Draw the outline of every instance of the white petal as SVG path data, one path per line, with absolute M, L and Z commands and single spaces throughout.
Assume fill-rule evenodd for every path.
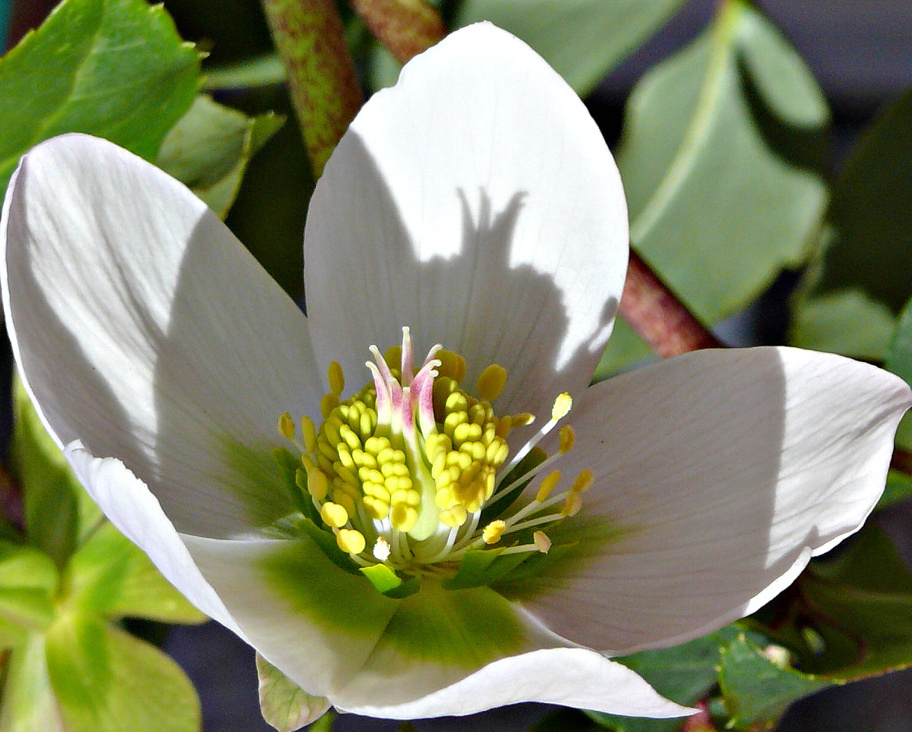
M 343 697 L 334 700 L 340 709 L 369 716 L 404 719 L 449 715 L 460 716 L 514 703 L 533 701 L 594 710 L 614 714 L 662 718 L 684 716 L 694 711 L 660 697 L 637 673 L 590 650 L 581 648 L 558 648 L 540 650 L 495 661 L 459 682 L 411 702 L 395 705 L 346 705 Z
M 421 349 L 440 343 L 469 357 L 469 383 L 491 362 L 499 363 L 511 372 L 500 409 L 546 412 L 557 394 L 586 387 L 611 329 L 626 270 L 628 239 L 626 206 L 617 169 L 596 125 L 572 90 L 524 43 L 491 25 L 481 24 L 457 31 L 406 66 L 395 88 L 379 92 L 365 105 L 331 158 L 312 198 L 305 236 L 305 273 L 309 315 L 319 360 L 335 359 L 367 380 L 363 364 L 373 343 L 383 350 L 399 341 L 401 326 L 409 325 Z
M 286 409 L 296 414 L 316 411 L 320 389 L 304 316 L 209 209 L 183 186 L 149 164 L 107 142 L 80 135 L 67 135 L 39 145 L 24 157 L 10 185 L 4 208 L 2 268 L 4 307 L 15 353 L 28 389 L 50 431 L 61 445 L 80 439 L 98 457 L 117 457 L 151 489 L 180 531 L 221 536 L 269 523 L 288 510 L 289 501 L 274 475 L 270 452 L 279 440 L 276 421 Z
M 185 537 L 185 543 L 204 576 L 229 608 L 248 641 L 263 657 L 309 695 L 329 697 L 349 682 L 365 664 L 399 603 L 380 594 L 363 576 L 350 574 L 336 566 L 308 537 L 292 540 L 238 541 Z
M 66 446 L 65 453 L 77 477 L 115 526 L 146 553 L 166 578 L 200 610 L 244 638 L 243 634 L 221 600 L 199 571 L 173 524 L 164 513 L 159 502 L 142 482 L 119 461 L 111 458 L 95 458 L 77 442 Z
M 576 426 L 577 444 L 561 467 L 593 470 L 596 476 L 577 521 L 596 520 L 608 529 L 604 544 L 591 539 L 580 563 L 568 563 L 562 576 L 536 578 L 506 591 L 562 635 L 616 655 L 688 641 L 756 609 L 786 587 L 814 555 L 827 550 L 860 527 L 882 493 L 897 424 L 910 402 L 910 390 L 902 380 L 877 368 L 832 355 L 783 348 L 698 352 L 610 380 L 593 387 L 569 420 Z

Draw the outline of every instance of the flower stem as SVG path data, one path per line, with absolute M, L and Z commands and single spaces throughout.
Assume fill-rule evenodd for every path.
M 306 145 L 315 178 L 319 177 L 330 155 L 364 101 L 354 66 L 344 38 L 344 30 L 333 0 L 263 0 L 263 6 L 278 53 L 287 71 L 290 95 Z
M 626 280 L 619 308 L 621 314 L 635 330 L 660 357 L 665 358 L 704 348 L 725 347 L 687 308 L 661 280 L 635 251 L 631 250 Z
M 365 22 L 373 34 L 401 63 L 405 63 L 415 56 L 442 40 L 447 31 L 438 11 L 424 0 L 350 0 L 351 6 Z

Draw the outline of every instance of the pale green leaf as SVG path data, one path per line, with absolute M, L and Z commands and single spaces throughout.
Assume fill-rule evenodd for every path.
M 891 326 L 912 294 L 912 221 L 908 213 L 912 207 L 912 91 L 911 89 L 876 119 L 852 152 L 834 188 L 827 216 L 827 226 L 821 238 L 819 260 L 808 272 L 799 297 L 795 299 L 793 325 L 790 336 L 795 345 L 876 360 L 883 359 L 889 346 Z
M 623 139 L 617 156 L 630 207 L 632 244 L 703 321 L 712 324 L 742 309 L 762 292 L 782 269 L 804 262 L 812 234 L 818 229 L 828 194 L 821 173 L 825 165 L 829 116 L 826 102 L 803 61 L 770 22 L 744 2 L 725 3 L 712 26 L 687 48 L 656 67 L 636 86 L 628 104 Z
M 174 623 L 198 623 L 206 621 L 206 616 L 199 612 L 163 577 L 146 555 L 109 523 L 105 523 L 73 556 L 68 569 L 68 588 L 72 604 L 86 610 L 95 612 L 108 618 L 136 617 Z
M 201 716 L 199 703 L 192 685 L 176 663 L 156 648 L 92 616 L 73 612 L 59 617 L 47 634 L 47 662 L 50 679 L 68 732 L 162 732 L 193 732 L 200 730 Z
M 664 24 L 683 5 L 683 0 L 465 0 L 455 15 L 454 29 L 485 19 L 521 38 L 540 54 L 582 96 L 587 95 L 606 74 Z
M 84 132 L 108 139 L 148 159 L 153 159 L 166 133 L 192 103 L 198 86 L 199 60 L 197 52 L 178 37 L 172 21 L 161 6 L 150 6 L 143 0 L 65 0 L 38 30 L 28 36 L 0 62 L 0 191 L 4 188 L 21 154 L 40 141 L 67 132 Z
M 280 732 L 291 732 L 313 722 L 326 713 L 331 704 L 325 697 L 314 696 L 307 693 L 261 656 L 256 654 L 256 664 L 259 680 L 259 698 L 263 718 Z
M 67 732 L 56 701 L 48 673 L 45 650 L 45 638 L 43 634 L 31 633 L 23 644 L 15 649 L 10 655 L 0 696 L 0 732 Z
M 204 90 L 246 89 L 283 83 L 287 75 L 281 60 L 276 53 L 272 53 L 221 66 L 207 67 L 203 84 Z
M 259 149 L 284 123 L 284 119 L 271 113 L 252 118 L 215 102 L 206 95 L 199 95 L 190 109 L 169 132 L 163 143 L 156 162 L 158 166 L 188 186 L 223 219 L 236 198 L 248 161 Z

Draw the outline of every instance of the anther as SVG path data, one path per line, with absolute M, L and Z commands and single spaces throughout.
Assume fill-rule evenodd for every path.
M 506 522 L 498 519 L 485 526 L 482 533 L 482 537 L 485 543 L 489 545 L 495 544 L 500 541 L 503 534 L 506 529 Z
M 502 367 L 496 364 L 491 364 L 482 372 L 477 381 L 477 392 L 481 399 L 488 402 L 493 402 L 499 397 L 506 383 L 507 377 L 507 371 Z
M 576 515 L 581 510 L 583 503 L 582 497 L 580 493 L 571 491 L 567 497 L 560 514 L 565 517 L 571 517 Z
M 570 490 L 575 493 L 582 493 L 589 489 L 593 483 L 594 477 L 593 473 L 588 470 L 582 470 L 575 480 Z
M 557 421 L 563 418 L 569 413 L 572 407 L 572 397 L 567 393 L 562 393 L 556 398 L 552 408 L 552 420 Z
M 327 502 L 321 508 L 320 513 L 322 520 L 329 526 L 336 529 L 340 529 L 348 523 L 349 515 L 345 507 L 337 503 L 331 502 Z
M 533 541 L 539 552 L 547 554 L 552 545 L 550 538 L 542 531 L 536 531 L 533 535 Z
M 359 554 L 364 551 L 366 544 L 365 538 L 361 532 L 351 529 L 341 529 L 336 537 L 338 546 L 345 552 L 351 554 Z
M 571 425 L 566 425 L 560 429 L 559 450 L 562 454 L 568 452 L 573 449 L 575 442 L 575 432 Z
M 314 423 L 309 417 L 305 415 L 301 419 L 301 427 L 305 448 L 308 453 L 312 453 L 316 449 L 317 439 L 316 429 Z
M 542 482 L 536 495 L 536 501 L 540 503 L 544 502 L 548 497 L 560 479 L 561 475 L 560 471 L 555 470 L 548 475 Z
M 328 378 L 331 392 L 338 397 L 343 393 L 345 382 L 344 375 L 340 364 L 336 361 L 332 361 L 329 365 L 328 370 Z
M 278 421 L 278 428 L 280 433 L 288 440 L 293 440 L 295 433 L 295 424 L 291 417 L 290 413 L 286 412 L 281 415 Z
M 335 408 L 339 406 L 340 402 L 339 397 L 334 393 L 328 393 L 322 397 L 320 405 L 321 413 L 324 420 L 328 419 Z

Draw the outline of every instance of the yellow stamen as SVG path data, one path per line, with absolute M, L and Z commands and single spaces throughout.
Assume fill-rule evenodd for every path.
M 290 413 L 286 412 L 281 415 L 278 421 L 278 427 L 279 431 L 286 439 L 291 440 L 295 437 L 295 424 L 291 417 Z
M 336 537 L 338 546 L 345 552 L 351 554 L 359 554 L 364 551 L 366 544 L 365 538 L 361 532 L 351 529 L 341 529 Z
M 588 470 L 582 470 L 572 485 L 571 490 L 576 493 L 582 493 L 588 490 L 591 486 L 595 477 L 592 472 Z
M 533 535 L 533 541 L 539 552 L 547 554 L 552 545 L 550 538 L 542 531 L 536 531 Z
M 483 539 L 486 544 L 491 545 L 499 542 L 506 528 L 506 523 L 502 520 L 497 519 L 488 524 L 483 530 Z
M 325 499 L 328 493 L 329 483 L 326 474 L 318 468 L 307 469 L 307 488 L 313 499 L 317 501 L 321 501 Z
M 328 370 L 328 378 L 331 392 L 338 397 L 343 393 L 345 382 L 344 375 L 340 364 L 336 361 L 332 361 L 329 365 Z
M 441 511 L 439 515 L 439 521 L 446 526 L 453 528 L 461 526 L 465 523 L 468 514 L 465 508 L 459 505 L 457 505 Z
M 556 421 L 561 419 L 569 413 L 572 407 L 572 397 L 567 393 L 561 393 L 555 400 L 552 410 L 552 420 Z
M 575 432 L 571 426 L 567 425 L 561 428 L 560 432 L 559 449 L 561 453 L 566 453 L 573 449 L 575 442 Z
M 301 419 L 301 427 L 305 448 L 308 453 L 312 453 L 316 449 L 317 439 L 317 435 L 315 425 L 311 418 L 305 415 Z
M 322 416 L 324 420 L 328 420 L 332 412 L 340 404 L 339 396 L 334 393 L 327 393 L 321 400 L 320 408 Z
M 581 510 L 583 503 L 582 496 L 577 492 L 570 492 L 561 511 L 561 515 L 565 517 L 571 517 L 576 515 Z
M 535 421 L 535 417 L 533 414 L 524 412 L 525 413 L 518 413 L 511 416 L 511 426 L 514 428 L 525 426 L 531 424 Z
M 441 363 L 438 372 L 440 376 L 449 378 L 457 383 L 461 382 L 465 375 L 467 367 L 465 361 L 462 356 L 446 349 L 442 349 L 436 353 L 436 357 Z
M 545 501 L 553 490 L 561 477 L 561 472 L 556 470 L 548 475 L 542 482 L 536 495 L 536 501 L 541 503 Z
M 322 507 L 320 511 L 321 518 L 327 525 L 333 528 L 340 529 L 348 523 L 349 518 L 349 514 L 345 507 L 337 503 L 330 502 L 326 502 Z
M 398 370 L 401 363 L 402 353 L 402 349 L 401 345 L 395 345 L 388 348 L 384 355 L 384 358 L 391 369 L 396 369 Z
M 495 401 L 501 393 L 506 384 L 507 376 L 507 371 L 502 367 L 496 364 L 490 364 L 480 375 L 477 382 L 477 392 L 481 399 L 490 402 Z

